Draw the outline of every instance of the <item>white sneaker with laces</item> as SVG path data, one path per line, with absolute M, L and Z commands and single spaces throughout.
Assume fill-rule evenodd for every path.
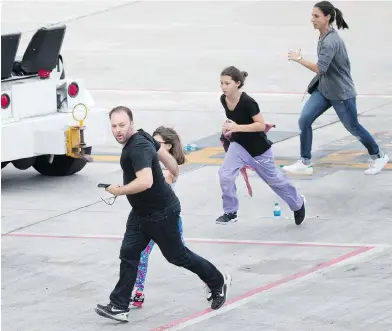
M 303 175 L 312 175 L 313 173 L 313 169 L 312 164 L 308 165 L 306 165 L 301 161 L 303 160 L 298 160 L 297 162 L 291 165 L 282 167 L 282 171 L 286 173 L 296 174 Z
M 369 167 L 364 173 L 367 175 L 374 175 L 380 173 L 381 171 L 389 161 L 389 157 L 385 154 L 382 158 L 373 159 L 369 160 Z

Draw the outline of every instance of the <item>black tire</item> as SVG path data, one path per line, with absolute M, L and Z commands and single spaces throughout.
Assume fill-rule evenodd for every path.
M 32 167 L 41 174 L 45 176 L 69 176 L 74 174 L 80 171 L 84 168 L 87 163 L 85 160 L 72 158 L 65 155 L 55 155 L 52 163 L 49 163 L 49 155 L 43 155 L 37 157 L 36 161 Z M 86 149 L 86 154 L 91 155 L 91 147 Z
M 30 168 L 35 163 L 36 159 L 36 157 L 31 157 L 29 158 L 25 158 L 12 161 L 12 163 L 14 166 L 16 168 L 20 170 L 26 170 Z

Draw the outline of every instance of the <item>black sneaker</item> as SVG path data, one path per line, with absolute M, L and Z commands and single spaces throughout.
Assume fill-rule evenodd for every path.
M 231 275 L 228 274 L 224 275 L 224 283 L 220 288 L 211 291 L 212 298 L 211 309 L 216 310 L 222 307 L 226 301 L 228 293 L 228 288 L 231 284 L 232 278 L 231 280 Z
M 219 217 L 216 221 L 217 224 L 226 224 L 234 222 L 237 222 L 237 214 L 236 212 L 234 213 L 226 213 Z
M 305 197 L 302 195 L 304 201 L 302 206 L 299 210 L 294 212 L 294 217 L 296 226 L 297 225 L 299 225 L 304 221 L 305 217 Z
M 110 303 L 106 305 L 102 305 L 98 304 L 95 310 L 98 315 L 118 321 L 123 322 L 128 322 L 128 320 L 129 308 L 125 309 L 121 309 L 117 308 L 111 303 Z

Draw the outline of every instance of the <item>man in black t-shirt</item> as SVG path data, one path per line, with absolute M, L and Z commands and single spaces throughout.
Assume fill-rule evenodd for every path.
M 176 195 L 164 178 L 159 161 L 174 175 L 174 182 L 179 172 L 177 161 L 147 133 L 142 130 L 135 131 L 132 112 L 129 108 L 120 106 L 113 109 L 110 114 L 113 135 L 123 146 L 120 162 L 123 173 L 123 186 L 115 185 L 110 185 L 106 190 L 116 196 L 125 195 L 132 207 L 128 219 L 120 253 L 120 277 L 110 296 L 110 303 L 106 305 L 98 304 L 95 310 L 101 316 L 119 321 L 128 322 L 128 317 L 130 300 L 136 279 L 140 255 L 152 238 L 156 242 L 167 261 L 177 266 L 181 266 L 198 275 L 201 280 L 208 286 L 211 292 L 211 309 L 219 309 L 225 303 L 231 279 L 230 275 L 223 275 L 213 264 L 189 250 L 182 242 L 178 225 L 181 209 L 180 203 Z

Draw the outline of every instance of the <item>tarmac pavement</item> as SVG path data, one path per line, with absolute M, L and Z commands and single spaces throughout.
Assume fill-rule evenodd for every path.
M 225 66 L 233 64 L 250 73 L 244 89 L 256 99 L 266 120 L 278 126 L 269 133 L 277 166 L 294 162 L 299 158 L 298 117 L 306 98 L 301 102 L 304 89 L 313 75 L 303 67 L 287 61 L 287 50 L 301 46 L 305 57 L 315 60 L 317 35 L 310 25 L 312 2 L 218 1 L 203 2 L 99 1 L 34 3 L 30 2 L 4 2 L 2 8 L 2 30 L 30 30 L 49 23 L 68 21 L 63 53 L 67 75 L 84 79 L 99 107 L 107 110 L 122 103 L 134 109 L 136 126 L 151 131 L 159 125 L 172 125 L 178 130 L 184 143 L 196 142 L 202 149 L 188 155 L 188 163 L 182 167 L 177 189 L 182 206 L 185 239 L 189 248 L 208 259 L 233 277 L 228 303 L 220 310 L 211 311 L 206 300 L 203 283 L 192 273 L 167 263 L 156 246 L 151 254 L 145 292 L 146 298 L 144 308 L 130 311 L 128 325 L 101 318 L 93 311 L 96 303 L 105 303 L 118 278 L 120 245 L 130 207 L 125 198 L 119 198 L 109 207 L 101 199 L 111 196 L 97 187 L 98 182 L 122 183 L 122 173 L 118 162 L 121 148 L 110 135 L 109 123 L 107 144 L 93 147 L 95 161 L 76 175 L 66 178 L 45 178 L 32 169 L 21 171 L 9 165 L 1 171 L 2 201 L 2 329 L 10 331 L 114 330 L 239 330 L 300 331 L 392 331 L 392 163 L 377 176 L 364 176 L 367 165 L 367 152 L 342 126 L 331 109 L 315 122 L 313 147 L 315 172 L 312 177 L 290 176 L 293 183 L 306 198 L 307 220 L 300 226 L 295 226 L 290 209 L 254 174 L 250 173 L 254 196 L 250 199 L 241 175 L 237 182 L 240 207 L 239 222 L 225 226 L 214 224 L 223 211 L 217 172 L 224 156 L 218 137 L 224 113 L 219 101 L 219 73 Z M 392 35 L 391 25 L 387 21 L 392 11 L 392 2 L 333 2 L 344 14 L 351 30 L 340 32 L 346 40 L 358 93 L 357 103 L 361 124 L 374 135 L 385 151 L 392 157 L 392 66 L 389 56 L 392 45 L 376 37 Z M 277 200 L 282 208 L 282 218 L 273 219 L 273 204 Z

